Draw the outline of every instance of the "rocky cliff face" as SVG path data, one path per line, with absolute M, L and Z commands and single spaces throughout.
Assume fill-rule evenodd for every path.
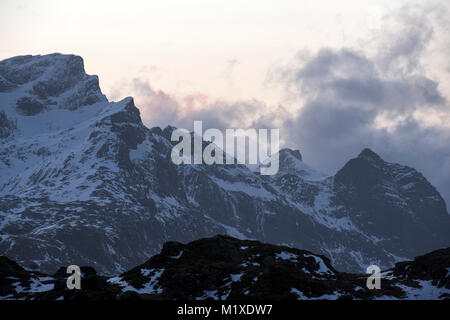
M 37 265 L 44 272 L 54 272 L 59 265 L 91 265 L 101 274 L 117 274 L 142 263 L 150 256 L 159 252 L 166 241 L 186 242 L 205 237 L 222 234 L 280 244 L 312 251 L 329 257 L 338 271 L 360 271 L 373 264 L 388 268 L 401 258 L 410 258 L 450 244 L 450 219 L 443 199 L 421 174 L 411 168 L 386 162 L 369 149 L 350 161 L 334 176 L 324 175 L 303 162 L 299 151 L 285 149 L 280 151 L 280 172 L 273 176 L 262 176 L 241 165 L 173 165 L 170 156 L 173 144 L 169 139 L 174 128 L 145 128 L 132 98 L 109 103 L 99 89 L 97 77 L 85 74 L 81 57 L 54 54 L 53 55 L 16 57 L 0 62 L 0 252 L 27 267 Z
M 328 258 L 303 250 L 266 244 L 255 241 L 240 240 L 225 236 L 217 236 L 212 238 L 198 240 L 188 244 L 169 242 L 164 245 L 162 251 L 144 263 L 118 276 L 106 277 L 97 275 L 95 269 L 88 267 L 81 267 L 81 290 L 68 290 L 66 284 L 67 275 L 66 268 L 62 268 L 52 275 L 48 275 L 37 272 L 27 271 L 14 262 L 4 257 L 0 257 L 0 299 L 75 300 L 79 299 L 102 300 L 130 299 L 199 300 L 325 300 L 347 299 L 370 300 L 375 299 L 386 300 L 407 299 L 450 299 L 450 249 L 442 249 L 417 258 L 413 261 L 400 262 L 393 268 L 381 273 L 380 289 L 367 289 L 368 274 L 352 274 L 340 272 L 333 268 Z
M 448 240 L 444 235 L 450 228 L 446 204 L 435 188 L 420 173 L 413 169 L 405 166 L 385 162 L 371 150 L 365 149 L 357 158 L 350 161 L 336 174 L 334 182 L 335 204 L 343 208 L 343 214 L 352 216 L 352 220 L 363 233 L 374 235 L 387 250 L 394 250 L 399 247 L 403 248 L 395 253 L 400 256 L 410 256 L 416 250 L 426 251 L 434 243 L 441 243 L 441 246 L 447 246 Z

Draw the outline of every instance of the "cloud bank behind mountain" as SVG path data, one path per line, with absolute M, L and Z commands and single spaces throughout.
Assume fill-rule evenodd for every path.
M 222 128 L 245 128 L 249 127 L 280 128 L 282 143 L 286 146 L 300 149 L 304 155 L 305 161 L 326 172 L 333 173 L 349 158 L 355 155 L 364 147 L 370 147 L 390 161 L 403 163 L 419 169 L 439 190 L 448 203 L 450 203 L 450 106 L 448 99 L 449 64 L 445 58 L 449 54 L 450 40 L 447 32 L 450 25 L 450 16 L 444 3 L 435 2 L 431 5 L 406 5 L 399 11 L 387 13 L 380 28 L 374 30 L 370 38 L 362 39 L 360 47 L 340 48 L 330 48 L 326 46 L 316 51 L 301 50 L 292 60 L 272 67 L 268 70 L 267 89 L 278 86 L 284 87 L 288 103 L 272 107 L 257 99 L 242 101 L 228 101 L 224 99 L 214 99 L 201 92 L 182 97 L 154 89 L 145 79 L 136 78 L 121 89 L 133 91 L 145 123 L 150 126 L 172 125 L 191 129 L 194 120 L 203 120 L 205 127 Z

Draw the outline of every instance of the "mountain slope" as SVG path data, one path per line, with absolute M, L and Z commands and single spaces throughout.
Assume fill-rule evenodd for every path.
M 388 268 L 402 258 L 410 258 L 450 244 L 450 217 L 441 196 L 419 172 L 407 167 L 385 162 L 370 150 L 365 150 L 335 175 L 328 177 L 305 164 L 299 151 L 284 149 L 280 151 L 280 172 L 273 176 L 261 176 L 242 165 L 173 165 L 170 156 L 173 144 L 170 140 L 173 127 L 149 129 L 143 125 L 133 99 L 127 98 L 118 102 L 108 102 L 99 89 L 97 77 L 85 75 L 81 57 L 69 55 L 53 55 L 16 57 L 0 62 L 0 253 L 9 257 L 28 267 L 38 266 L 44 272 L 54 272 L 59 265 L 91 265 L 102 274 L 119 273 L 139 264 L 160 251 L 166 241 L 186 242 L 218 234 L 225 234 L 310 250 L 328 256 L 339 271 L 360 271 L 373 264 Z

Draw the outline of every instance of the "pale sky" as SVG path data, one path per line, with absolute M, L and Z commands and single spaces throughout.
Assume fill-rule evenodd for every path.
M 383 14 L 400 6 L 402 1 L 376 0 L 343 0 L 339 1 L 311 0 L 246 1 L 176 0 L 152 1 L 99 1 L 1 0 L 0 8 L 0 60 L 17 55 L 50 53 L 56 52 L 77 54 L 83 56 L 88 74 L 99 74 L 102 89 L 109 98 L 116 99 L 131 95 L 135 92 L 116 92 L 117 87 L 124 91 L 124 84 L 136 77 L 149 81 L 153 89 L 161 89 L 174 95 L 183 95 L 200 92 L 214 98 L 221 98 L 229 100 L 256 98 L 267 103 L 276 105 L 282 102 L 282 96 L 277 88 L 269 88 L 265 84 L 268 68 L 287 61 L 302 49 L 314 50 L 322 46 L 336 47 L 360 45 L 361 40 L 370 36 L 370 30 L 378 27 Z

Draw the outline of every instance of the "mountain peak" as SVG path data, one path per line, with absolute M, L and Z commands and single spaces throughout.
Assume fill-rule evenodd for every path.
M 286 148 L 279 150 L 280 157 L 281 159 L 285 159 L 288 157 L 293 157 L 298 160 L 301 161 L 302 161 L 302 156 L 299 150 L 295 150 L 287 148 Z
M 292 172 L 305 169 L 303 168 L 304 164 L 302 162 L 302 157 L 299 151 L 300 150 L 293 150 L 288 148 L 284 148 L 279 151 L 279 156 L 280 170 L 283 171 L 287 171 Z
M 67 73 L 71 73 L 71 80 L 81 79 L 85 75 L 84 64 L 82 57 L 74 55 L 66 55 L 58 53 L 52 53 L 54 54 L 30 56 L 30 55 L 13 57 L 2 61 L 0 61 L 0 75 L 9 82 L 19 86 L 36 80 L 41 77 L 49 78 L 57 73 L 63 74 Z
M 364 148 L 358 156 L 358 158 L 363 158 L 368 160 L 383 161 L 383 159 L 376 153 L 370 149 L 368 148 Z
M 301 154 L 299 150 L 295 150 L 287 148 L 279 150 L 279 164 L 280 166 L 279 171 L 281 175 L 288 173 L 296 175 L 301 177 L 306 180 L 310 180 L 312 181 L 317 180 L 322 180 L 328 176 L 310 167 L 310 166 L 303 162 Z
M 54 53 L 49 55 L 23 56 L 18 56 L 7 59 L 0 62 L 0 93 L 8 94 L 15 103 L 14 109 L 17 114 L 24 116 L 32 116 L 49 109 L 65 109 L 72 110 L 84 106 L 100 102 L 106 102 L 107 100 L 100 90 L 98 77 L 95 75 L 87 75 L 85 72 L 83 59 L 79 56 Z
M 381 169 L 386 163 L 381 157 L 369 148 L 364 148 L 357 157 L 350 160 L 345 164 L 343 168 L 336 173 L 335 178 L 338 181 L 347 181 L 360 180 L 364 176 L 369 176 L 372 178 L 381 178 L 383 174 Z M 362 181 L 363 185 L 368 185 L 367 180 Z

